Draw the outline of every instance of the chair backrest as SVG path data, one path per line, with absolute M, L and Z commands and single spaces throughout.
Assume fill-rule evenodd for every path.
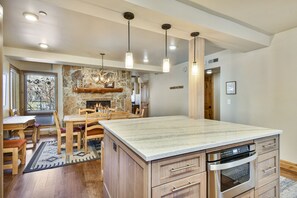
M 87 109 L 89 108 L 83 109 L 79 108 L 79 115 L 83 115 L 87 113 L 92 113 L 96 112 L 96 109 Z
M 17 109 L 10 109 L 9 112 L 9 116 L 19 116 L 20 115 Z
M 144 116 L 144 110 L 146 109 L 141 109 L 140 117 L 143 118 Z
M 130 115 L 130 114 L 129 112 L 119 111 L 117 112 L 110 112 L 109 119 L 113 120 L 114 119 L 128 119 Z
M 108 113 L 98 112 L 94 112 L 96 113 L 88 113 L 90 114 L 86 113 L 85 116 L 86 114 L 85 130 L 85 134 L 87 137 L 87 132 L 94 129 L 104 129 L 103 126 L 99 125 L 98 121 L 101 120 L 107 120 L 108 118 Z
M 58 116 L 57 111 L 55 111 L 53 112 L 55 124 L 56 126 L 57 134 L 58 136 L 61 135 L 61 130 L 60 121 Z
M 144 109 L 141 109 L 141 110 L 138 108 L 136 108 L 135 114 L 138 115 L 140 115 L 141 118 L 144 117 Z
M 140 109 L 138 108 L 136 108 L 135 113 L 137 115 L 141 114 L 140 113 Z

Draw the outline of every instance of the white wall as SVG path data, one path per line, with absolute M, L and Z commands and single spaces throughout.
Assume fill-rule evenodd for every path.
M 149 77 L 150 98 L 149 101 L 149 116 L 155 116 L 178 115 L 188 115 L 188 63 L 185 63 L 171 67 L 171 71 L 169 73 L 155 74 L 150 74 Z M 184 86 L 184 89 L 168 89 L 173 86 Z
M 285 132 L 281 136 L 281 155 L 281 159 L 297 163 L 297 157 L 296 153 L 297 149 L 297 122 L 296 118 L 297 112 L 297 63 L 296 59 L 297 47 L 297 28 L 295 28 L 275 35 L 270 47 L 265 48 L 245 53 L 238 53 L 227 51 L 222 52 L 208 56 L 207 59 L 219 57 L 219 63 L 212 65 L 214 67 L 221 66 L 221 120 L 254 125 L 273 128 L 281 129 Z M 225 81 L 237 81 L 237 95 L 225 95 Z M 227 99 L 231 99 L 231 104 L 227 105 Z

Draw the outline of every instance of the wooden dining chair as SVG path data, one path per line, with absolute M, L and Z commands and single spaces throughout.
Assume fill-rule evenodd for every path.
M 61 148 L 65 148 L 65 144 L 62 144 L 62 137 L 66 137 L 66 128 L 61 127 L 59 118 L 58 117 L 57 111 L 54 111 L 54 118 L 56 126 L 57 134 L 57 147 L 58 145 L 57 153 L 60 154 L 61 152 Z M 74 127 L 73 130 L 73 136 L 76 136 L 77 138 L 77 142 L 72 145 L 75 146 L 76 146 L 79 151 L 81 148 L 81 129 L 78 127 Z
M 12 162 L 7 164 L 5 163 L 3 166 L 3 170 L 10 169 L 12 169 L 12 173 L 13 175 L 18 174 L 18 159 L 20 159 L 22 165 L 25 165 L 26 161 L 26 140 L 22 139 L 15 139 L 13 140 L 4 140 L 3 143 L 3 153 L 4 155 L 8 154 L 9 155 L 8 157 L 4 156 L 4 160 L 8 159 L 8 160 Z
M 110 120 L 119 119 L 128 119 L 130 115 L 130 114 L 129 112 L 119 111 L 117 112 L 110 112 L 109 117 Z
M 140 115 L 141 118 L 145 117 L 144 116 L 144 109 L 141 109 L 141 110 L 138 108 L 136 108 L 135 114 L 138 115 Z
M 87 108 L 83 109 L 79 108 L 79 115 L 85 115 L 87 113 L 92 113 L 96 112 L 96 109 L 91 109 Z
M 30 138 L 32 141 L 35 147 L 37 141 L 40 139 L 40 124 L 38 124 L 35 120 L 34 126 L 30 126 L 25 129 L 24 133 L 26 134 L 25 136 Z M 19 111 L 16 109 L 9 109 L 9 115 L 12 116 L 20 116 Z
M 84 149 L 85 153 L 88 153 L 88 146 L 87 144 L 89 139 L 98 139 L 102 140 L 104 137 L 104 130 L 103 126 L 99 125 L 98 121 L 101 120 L 107 120 L 108 118 L 108 114 L 106 113 L 100 112 L 96 112 L 94 113 L 89 113 L 91 114 L 86 113 L 85 131 L 84 134 Z

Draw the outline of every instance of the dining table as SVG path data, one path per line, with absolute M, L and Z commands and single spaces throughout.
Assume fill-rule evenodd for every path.
M 33 136 L 32 141 L 33 139 L 33 144 L 35 145 L 37 140 L 36 139 L 36 133 L 35 120 L 36 116 L 10 116 L 12 117 L 7 117 L 3 119 L 3 130 L 6 130 L 17 131 L 18 136 L 22 139 L 25 139 L 25 132 L 24 132 L 28 127 L 33 126 Z
M 63 120 L 66 125 L 66 155 L 70 155 L 73 154 L 73 130 L 74 126 L 79 125 L 84 125 L 86 121 L 86 116 L 84 115 L 74 114 L 76 115 L 65 115 Z M 130 113 L 128 118 L 126 119 L 140 118 L 140 115 L 135 115 L 137 114 Z M 101 120 L 107 120 L 107 118 L 105 117 L 98 117 L 98 121 Z

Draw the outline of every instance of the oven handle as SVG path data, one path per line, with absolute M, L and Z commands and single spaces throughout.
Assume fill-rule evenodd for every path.
M 219 164 L 217 164 L 209 165 L 209 170 L 214 171 L 224 170 L 227 169 L 235 167 L 242 165 L 246 163 L 252 162 L 252 161 L 256 160 L 257 156 L 256 152 L 255 154 L 249 157 L 239 160 L 227 163 Z

